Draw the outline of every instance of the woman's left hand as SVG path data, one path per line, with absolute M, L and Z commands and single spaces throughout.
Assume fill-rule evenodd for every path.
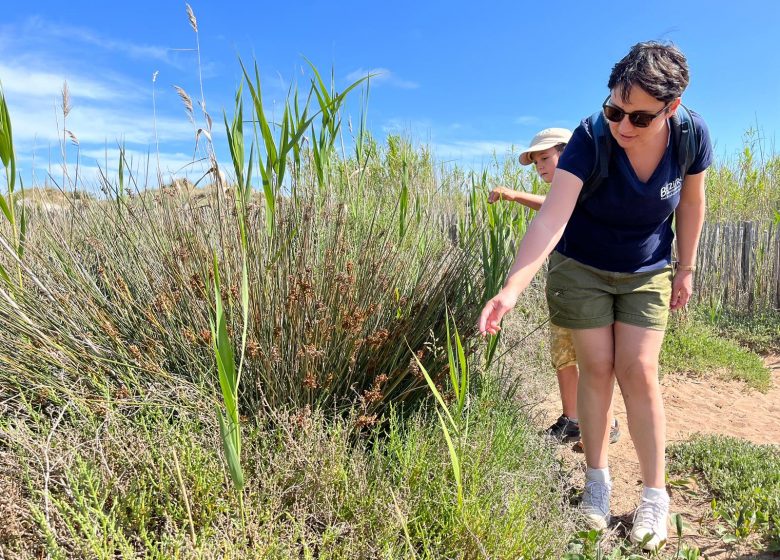
M 675 310 L 680 309 L 686 306 L 692 294 L 693 288 L 693 272 L 678 270 L 675 274 L 672 281 L 672 291 L 670 303 L 670 309 Z

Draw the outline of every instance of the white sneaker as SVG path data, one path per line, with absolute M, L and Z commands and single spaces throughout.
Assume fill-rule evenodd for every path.
M 583 514 L 586 518 L 591 528 L 599 530 L 606 529 L 610 521 L 611 517 L 609 512 L 610 508 L 610 497 L 612 488 L 612 484 L 593 480 L 586 481 L 580 508 Z
M 649 551 L 660 550 L 666 543 L 668 535 L 669 495 L 652 499 L 642 496 L 640 503 L 635 512 L 633 525 L 630 535 L 630 539 L 634 544 L 641 545 L 644 550 Z

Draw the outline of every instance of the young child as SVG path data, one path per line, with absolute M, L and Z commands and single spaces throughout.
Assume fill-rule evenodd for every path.
M 563 443 L 575 442 L 575 450 L 582 451 L 577 411 L 577 389 L 579 375 L 573 341 L 569 330 L 550 323 L 551 347 L 551 362 L 556 371 L 562 406 L 562 415 L 544 433 L 550 437 Z M 519 160 L 522 165 L 529 165 L 533 163 L 540 178 L 547 184 L 551 183 L 560 155 L 572 135 L 571 131 L 563 128 L 549 128 L 541 131 L 534 137 L 528 150 L 520 154 Z M 539 211 L 546 197 L 498 186 L 489 193 L 488 202 L 493 204 L 500 199 L 518 203 Z M 618 441 L 620 434 L 617 420 L 613 418 L 609 439 L 611 443 Z

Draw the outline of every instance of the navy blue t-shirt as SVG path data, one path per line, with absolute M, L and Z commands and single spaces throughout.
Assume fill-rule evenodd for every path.
M 641 272 L 660 269 L 671 263 L 671 249 L 674 236 L 672 228 L 673 213 L 679 202 L 683 179 L 680 174 L 676 147 L 670 134 L 670 142 L 659 164 L 647 182 L 639 181 L 624 150 L 613 141 L 609 165 L 609 175 L 584 202 L 578 201 L 556 250 L 562 254 L 592 267 L 613 272 Z M 575 175 L 583 181 L 589 176 L 595 165 L 595 147 L 587 122 L 583 120 L 575 130 L 556 166 Z M 700 115 L 692 111 L 693 129 L 698 138 L 698 152 L 687 174 L 697 174 L 705 170 L 712 162 L 712 146 L 708 130 Z

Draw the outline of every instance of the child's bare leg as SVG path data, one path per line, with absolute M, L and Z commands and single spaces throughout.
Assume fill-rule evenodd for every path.
M 562 406 L 562 413 L 569 418 L 575 419 L 578 418 L 577 413 L 577 390 L 579 373 L 576 364 L 574 364 L 558 369 L 556 373 Z

